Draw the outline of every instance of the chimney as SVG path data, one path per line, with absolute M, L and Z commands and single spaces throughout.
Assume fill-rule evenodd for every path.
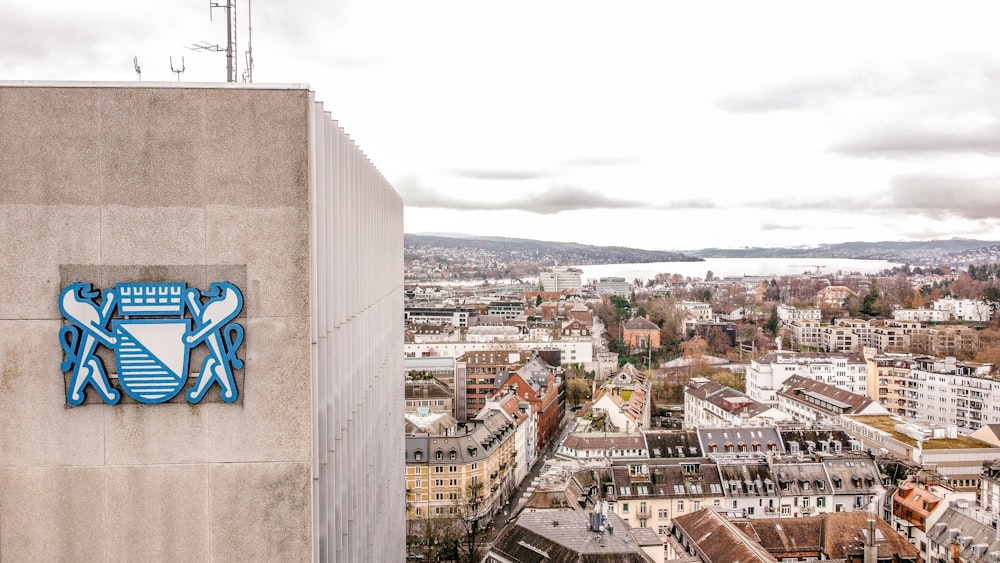
M 864 548 L 864 563 L 877 563 L 878 559 L 878 549 L 876 543 L 876 521 L 873 519 L 867 519 L 867 535 Z

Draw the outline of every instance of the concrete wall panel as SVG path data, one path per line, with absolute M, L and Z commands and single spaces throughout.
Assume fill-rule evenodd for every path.
M 101 189 L 101 95 L 97 90 L 63 89 L 50 90 L 41 96 L 36 88 L 5 88 L 0 94 L 0 150 L 0 187 L 0 204 L 57 205 L 99 205 L 103 202 Z
M 207 465 L 111 466 L 107 472 L 107 561 L 120 562 L 157 561 L 205 561 L 209 546 L 209 500 L 207 494 L 209 483 L 209 470 Z
M 211 466 L 210 478 L 211 482 L 210 558 L 213 563 L 232 562 L 310 561 L 312 555 L 310 472 L 309 462 L 291 463 L 216 464 Z
M 104 516 L 105 486 L 104 468 L 99 467 L 67 466 L 58 467 L 0 468 L 0 557 L 5 562 L 73 561 L 82 563 L 104 561 L 106 544 L 107 526 Z
M 44 206 L 33 204 L 0 204 L 0 239 L 3 243 L 3 273 L 0 277 L 0 319 L 59 319 L 57 298 L 61 289 L 59 264 L 68 263 L 97 263 L 100 256 L 100 209 L 96 207 L 61 205 Z M 8 193 L 6 187 L 0 182 L 0 193 Z
M 98 465 L 104 462 L 104 437 L 101 431 L 103 412 L 99 409 L 66 409 L 66 389 L 58 367 L 63 358 L 58 342 L 59 321 L 28 321 L 1 320 L 0 325 L 0 403 L 0 466 Z M 10 507 L 0 495 L 0 507 Z

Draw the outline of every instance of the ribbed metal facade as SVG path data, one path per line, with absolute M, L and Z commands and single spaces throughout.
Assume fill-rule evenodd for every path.
M 311 112 L 311 232 L 314 399 L 314 558 L 318 561 L 402 561 L 405 549 L 404 467 L 402 351 L 403 271 L 403 204 L 396 192 L 342 128 L 325 112 L 321 103 L 314 101 Z

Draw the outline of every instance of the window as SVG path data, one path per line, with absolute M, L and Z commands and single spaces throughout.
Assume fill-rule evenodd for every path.
M 684 501 L 677 501 L 677 511 L 680 512 L 684 512 L 685 508 L 684 507 Z
M 622 506 L 622 512 L 626 514 L 628 513 L 629 507 L 628 503 L 623 503 Z
M 439 450 L 439 451 L 436 452 L 436 459 L 439 460 L 443 459 L 443 452 Z
M 824 497 L 818 497 L 816 500 L 816 506 L 819 507 L 825 507 L 826 503 L 825 504 L 826 498 Z
M 696 500 L 694 501 L 693 502 L 693 506 L 692 510 L 695 511 L 701 510 L 700 501 Z
M 442 487 L 444 483 L 444 480 L 442 479 L 436 479 L 435 482 L 435 486 L 438 487 Z
M 414 454 L 416 462 L 417 461 L 422 461 L 422 457 L 423 455 L 422 451 L 418 450 Z
M 434 468 L 434 472 L 437 473 L 443 473 L 444 471 L 444 467 L 442 466 L 437 466 Z
M 669 510 L 667 509 L 659 509 L 658 512 L 658 518 L 661 519 L 668 519 L 669 517 Z
M 669 535 L 670 533 L 670 527 L 668 526 L 659 526 L 658 529 L 657 533 L 660 535 Z
M 451 486 L 453 487 L 458 485 L 458 480 L 456 479 L 450 479 L 449 482 L 449 486 Z
M 790 505 L 784 504 L 780 506 L 780 513 L 784 515 L 787 515 L 791 513 L 791 509 Z

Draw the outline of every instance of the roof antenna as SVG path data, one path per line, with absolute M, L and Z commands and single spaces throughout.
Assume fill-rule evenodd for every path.
M 181 73 L 183 73 L 186 69 L 183 56 L 182 55 L 182 60 L 180 68 L 178 69 L 174 67 L 172 59 L 172 55 L 170 58 L 170 63 L 171 71 L 177 74 L 177 80 L 179 83 Z
M 209 5 L 210 9 L 210 22 L 212 19 L 212 9 L 217 8 L 222 8 L 226 10 L 227 24 L 227 40 L 225 49 L 216 44 L 210 44 L 204 41 L 199 42 L 186 48 L 197 51 L 220 52 L 225 51 L 227 62 L 227 82 L 236 83 L 236 66 L 234 52 L 236 45 L 236 19 L 235 0 L 225 0 L 224 4 L 210 1 Z
M 253 75 L 252 36 L 251 0 L 247 0 L 248 39 L 248 48 L 245 54 L 245 67 L 242 76 L 244 82 L 249 83 L 253 83 Z
M 138 80 L 141 81 L 141 68 L 138 62 L 137 57 L 138 56 L 134 56 L 133 59 L 133 63 L 135 72 L 138 76 Z

